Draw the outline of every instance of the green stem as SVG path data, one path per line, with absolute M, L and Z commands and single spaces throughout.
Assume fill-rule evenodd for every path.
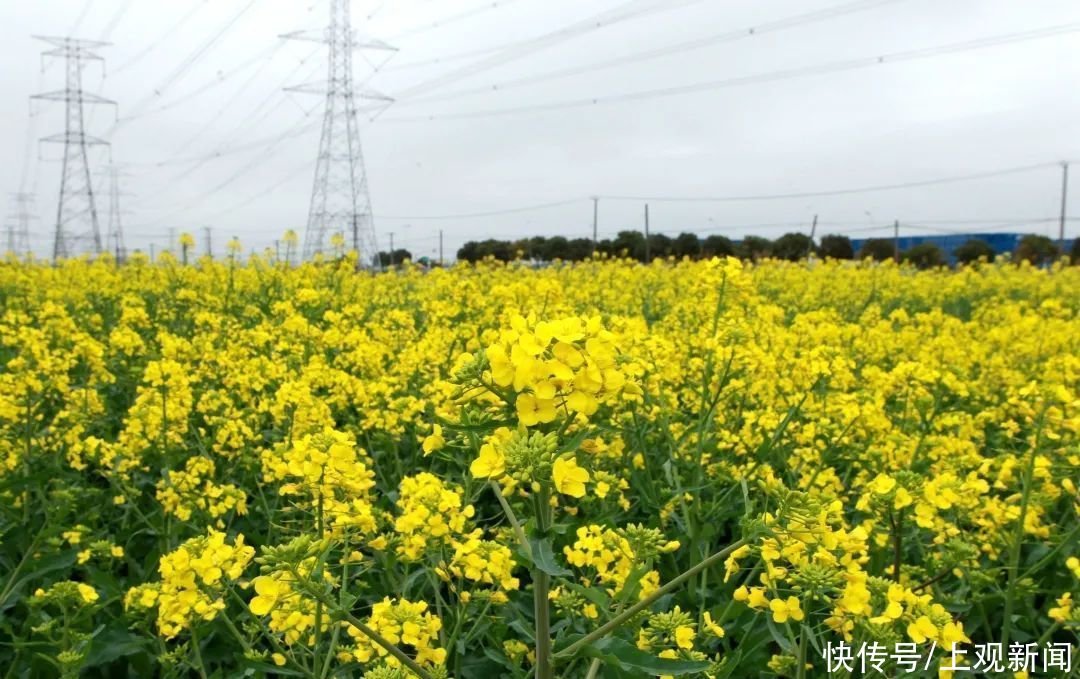
M 532 554 L 531 545 L 530 545 L 520 522 L 504 496 L 498 483 L 492 480 L 490 484 L 501 506 L 506 517 L 510 523 L 515 534 L 523 550 L 532 559 Z
M 601 664 L 600 659 L 594 659 L 590 666 L 587 674 L 585 679 L 595 679 L 598 675 Z
M 191 642 L 197 664 L 197 669 L 201 678 L 203 679 L 207 679 L 207 676 L 204 663 L 201 652 L 200 643 L 197 632 L 193 625 L 191 628 Z
M 902 533 L 903 525 L 903 509 L 900 509 L 898 514 L 894 516 L 891 510 L 889 516 L 893 534 L 893 580 L 900 583 L 900 573 L 902 561 L 902 541 L 903 537 Z
M 223 614 L 221 618 L 225 623 L 227 627 L 241 645 L 245 652 L 250 650 L 251 646 L 235 626 L 227 614 Z
M 691 579 L 703 570 L 725 559 L 733 552 L 747 543 L 747 538 L 742 538 L 685 571 L 652 593 L 627 609 L 607 623 L 555 654 L 555 659 L 572 657 L 576 652 L 606 636 L 643 610 L 647 608 L 660 598 L 674 590 L 687 580 Z
M 1002 648 L 1008 648 L 1011 632 L 1013 607 L 1020 563 L 1025 521 L 1030 498 L 1031 488 L 1036 454 L 1041 436 L 1042 419 L 1040 415 L 1040 422 L 1022 479 L 1023 487 L 1021 504 L 1011 551 L 1008 569 L 1009 578 L 1005 596 L 1002 636 Z
M 322 629 L 323 607 L 321 600 L 317 600 L 316 604 L 314 628 L 313 673 L 316 677 L 321 675 L 321 659 L 320 651 L 322 644 Z M 324 539 L 324 497 L 320 489 L 317 500 L 317 531 L 320 542 Z M 320 557 L 313 575 L 317 582 L 323 583 L 323 557 Z M 320 476 L 320 483 L 323 477 Z
M 0 604 L 3 604 L 14 587 L 17 576 L 27 562 L 36 551 L 40 537 L 45 531 L 44 525 L 35 536 L 30 545 L 24 552 L 19 562 L 13 570 L 2 592 L 0 592 Z
M 553 679 L 553 657 L 550 627 L 550 608 L 549 604 L 550 576 L 538 568 L 534 568 L 532 573 L 534 582 L 534 605 L 536 652 L 536 679 Z M 537 525 L 540 536 L 545 536 L 549 528 L 551 520 L 551 511 L 548 488 L 544 487 L 535 495 Z
M 806 669 L 807 647 L 808 643 L 805 626 L 801 626 L 800 628 L 798 658 L 797 679 L 805 679 L 806 675 Z

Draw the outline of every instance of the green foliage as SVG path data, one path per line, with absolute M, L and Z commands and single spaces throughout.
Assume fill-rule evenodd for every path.
M 895 256 L 895 249 L 894 242 L 890 239 L 869 239 L 864 242 L 859 251 L 858 255 L 859 259 L 871 258 L 875 261 L 885 261 L 891 259 Z
M 901 256 L 902 261 L 910 263 L 921 269 L 927 269 L 942 266 L 946 263 L 946 258 L 944 252 L 935 244 L 929 242 L 925 242 L 916 245 L 903 252 Z
M 782 236 L 773 242 L 772 251 L 772 255 L 777 258 L 792 261 L 798 261 L 807 257 L 815 251 L 814 244 L 810 237 L 805 234 L 799 233 L 787 233 Z
M 757 261 L 772 256 L 772 249 L 773 243 L 769 239 L 756 236 L 747 236 L 738 243 L 737 250 L 739 258 Z
M 840 260 L 849 260 L 854 258 L 854 250 L 851 241 L 848 237 L 840 235 L 827 235 L 821 238 L 818 249 L 820 256 Z
M 997 253 L 992 246 L 984 240 L 973 238 L 966 241 L 954 250 L 953 254 L 959 264 L 969 264 L 984 259 L 989 262 L 993 261 Z
M 1017 261 L 1023 260 L 1037 266 L 1051 263 L 1059 257 L 1061 253 L 1060 249 L 1054 241 L 1043 235 L 1030 234 L 1023 236 L 1017 246 L 1014 256 Z

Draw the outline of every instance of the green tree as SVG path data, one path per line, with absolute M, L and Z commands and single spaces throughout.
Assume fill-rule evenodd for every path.
M 969 264 L 978 261 L 980 258 L 984 258 L 988 261 L 993 261 L 996 255 L 996 250 L 984 240 L 973 238 L 966 241 L 954 250 L 953 254 L 959 264 Z
M 581 261 L 589 259 L 592 255 L 593 249 L 593 240 L 585 238 L 577 238 L 569 241 L 567 247 L 567 251 L 564 259 L 568 261 Z
M 739 258 L 756 261 L 771 256 L 772 250 L 772 243 L 769 239 L 757 236 L 746 236 L 738 245 Z
M 921 269 L 926 269 L 933 268 L 944 265 L 946 261 L 945 255 L 941 248 L 930 242 L 924 242 L 913 246 L 904 252 L 901 257 L 902 261 L 910 263 Z
M 695 258 L 701 255 L 701 242 L 698 236 L 692 233 L 683 232 L 676 237 L 672 245 L 672 253 L 677 257 L 683 257 L 687 256 Z
M 774 257 L 791 261 L 798 261 L 810 255 L 814 250 L 814 246 L 810 237 L 802 233 L 791 232 L 783 235 L 774 242 L 772 248 L 772 253 Z
M 818 250 L 819 254 L 823 257 L 848 260 L 853 259 L 854 255 L 854 250 L 851 241 L 848 237 L 840 235 L 827 235 L 821 238 L 820 244 Z
M 399 266 L 407 260 L 411 260 L 412 256 L 411 252 L 405 249 L 398 248 L 391 252 L 379 251 L 378 256 L 379 262 L 382 267 Z
M 474 241 L 468 241 L 459 248 L 457 252 L 457 260 L 466 261 L 470 263 L 474 263 L 479 260 L 479 252 L 478 243 Z
M 710 235 L 704 241 L 702 245 L 702 254 L 707 257 L 720 257 L 735 256 L 736 252 L 735 244 L 727 237 L 720 235 Z
M 641 232 L 633 230 L 620 231 L 612 242 L 612 255 L 619 257 L 629 257 L 640 261 L 644 260 L 645 252 L 645 239 Z
M 673 242 L 671 238 L 663 234 L 650 234 L 648 241 L 649 243 L 649 257 L 652 259 L 667 257 L 672 254 L 673 246 Z
M 1056 243 L 1045 235 L 1029 234 L 1022 237 L 1017 247 L 1015 254 L 1016 260 L 1025 260 L 1037 266 L 1051 263 L 1059 257 L 1061 252 Z
M 885 261 L 893 258 L 895 250 L 893 241 L 888 239 L 868 239 L 863 244 L 858 253 L 859 259 L 864 259 L 868 257 L 876 261 Z

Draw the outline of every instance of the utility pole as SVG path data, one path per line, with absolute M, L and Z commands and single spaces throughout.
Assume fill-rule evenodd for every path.
M 155 260 L 155 245 L 154 243 L 150 243 L 149 247 L 150 251 L 150 258 L 152 264 Z
M 814 240 L 816 232 L 816 228 L 818 223 L 818 216 L 816 213 L 813 217 L 810 235 L 810 243 L 808 248 L 807 257 L 812 258 L 813 256 Z
M 1063 253 L 1065 249 L 1065 227 L 1067 216 L 1067 198 L 1068 182 L 1069 162 L 1062 162 L 1062 168 L 1063 172 L 1062 177 L 1061 204 L 1059 228 L 1059 246 Z
M 204 228 L 206 249 L 206 253 L 208 257 L 213 258 L 212 239 L 212 228 L 208 226 Z
M 647 264 L 651 263 L 650 254 L 649 217 L 649 206 L 646 202 L 644 209 L 644 222 L 645 250 L 645 263 Z
M 389 254 L 389 259 L 391 268 L 395 267 L 394 254 L 394 233 L 390 231 L 389 236 L 390 245 Z
M 275 238 L 274 242 L 275 256 L 275 261 L 280 261 L 280 240 Z
M 323 82 L 290 87 L 287 91 L 320 94 L 325 97 L 324 116 L 304 240 L 303 257 L 310 258 L 329 249 L 329 234 L 352 232 L 352 245 L 358 256 L 357 264 L 374 263 L 378 253 L 367 177 L 358 129 L 356 97 L 375 100 L 386 106 L 393 99 L 369 90 L 353 93 L 353 53 L 361 49 L 394 51 L 392 47 L 381 41 L 358 38 L 351 25 L 350 0 L 329 0 L 329 23 L 326 29 L 288 33 L 283 38 L 318 42 L 328 46 L 327 79 Z
M 900 260 L 899 241 L 899 224 L 898 220 L 894 220 L 894 262 L 898 264 Z
M 33 209 L 34 195 L 30 193 L 19 192 L 11 194 L 12 209 L 5 224 L 6 246 L 6 254 L 13 254 L 19 257 L 26 257 L 30 252 L 29 235 L 30 223 L 37 219 Z
M 594 207 L 593 214 L 593 255 L 596 252 L 598 244 L 598 204 L 599 198 L 595 196 L 592 198 Z
M 98 254 L 103 250 L 87 148 L 93 146 L 109 146 L 107 141 L 86 134 L 84 126 L 84 104 L 115 104 L 115 102 L 82 90 L 82 71 L 88 61 L 105 61 L 92 50 L 108 46 L 107 42 L 61 37 L 33 36 L 54 48 L 44 52 L 42 57 L 63 57 L 66 64 L 66 80 L 65 89 L 34 95 L 30 99 L 65 102 L 65 133 L 45 137 L 41 141 L 49 143 L 63 143 L 64 149 L 53 248 L 54 260 L 88 252 Z
M 440 267 L 444 267 L 443 250 L 443 230 L 439 229 L 439 263 Z

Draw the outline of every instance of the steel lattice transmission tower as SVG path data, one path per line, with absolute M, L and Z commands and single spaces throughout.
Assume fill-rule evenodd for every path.
M 35 199 L 34 194 L 21 192 L 10 194 L 12 207 L 5 224 L 5 253 L 14 254 L 20 257 L 25 257 L 31 252 L 29 240 L 30 223 L 37 219 L 33 206 Z
M 43 57 L 63 57 L 66 64 L 66 84 L 64 89 L 35 95 L 31 99 L 65 102 L 66 120 L 64 133 L 42 138 L 43 142 L 62 143 L 64 147 L 53 251 L 54 260 L 87 253 L 101 253 L 102 242 L 89 161 L 88 148 L 94 146 L 108 146 L 108 141 L 87 135 L 84 128 L 84 104 L 115 104 L 115 102 L 82 90 L 82 73 L 86 64 L 93 61 L 105 61 L 92 50 L 110 45 L 105 42 L 62 37 L 36 37 L 35 38 L 52 45 L 53 49 L 43 52 Z
M 328 45 L 327 81 L 291 87 L 287 91 L 324 94 L 325 98 L 324 117 L 304 240 L 303 255 L 307 259 L 330 250 L 330 238 L 335 234 L 342 234 L 358 254 L 360 264 L 376 261 L 377 248 L 369 190 L 358 128 L 358 110 L 370 108 L 357 106 L 357 98 L 374 100 L 384 107 L 392 100 L 372 90 L 354 91 L 353 56 L 357 50 L 395 50 L 381 41 L 358 37 L 351 26 L 350 0 L 329 0 L 330 20 L 325 31 L 303 31 L 286 34 L 284 38 L 321 42 Z
M 116 166 L 110 164 L 108 168 L 109 192 L 109 203 L 108 230 L 106 240 L 106 249 L 112 253 L 118 263 L 123 263 L 126 259 L 127 252 L 124 243 L 120 204 L 120 198 L 119 179 L 122 174 Z

